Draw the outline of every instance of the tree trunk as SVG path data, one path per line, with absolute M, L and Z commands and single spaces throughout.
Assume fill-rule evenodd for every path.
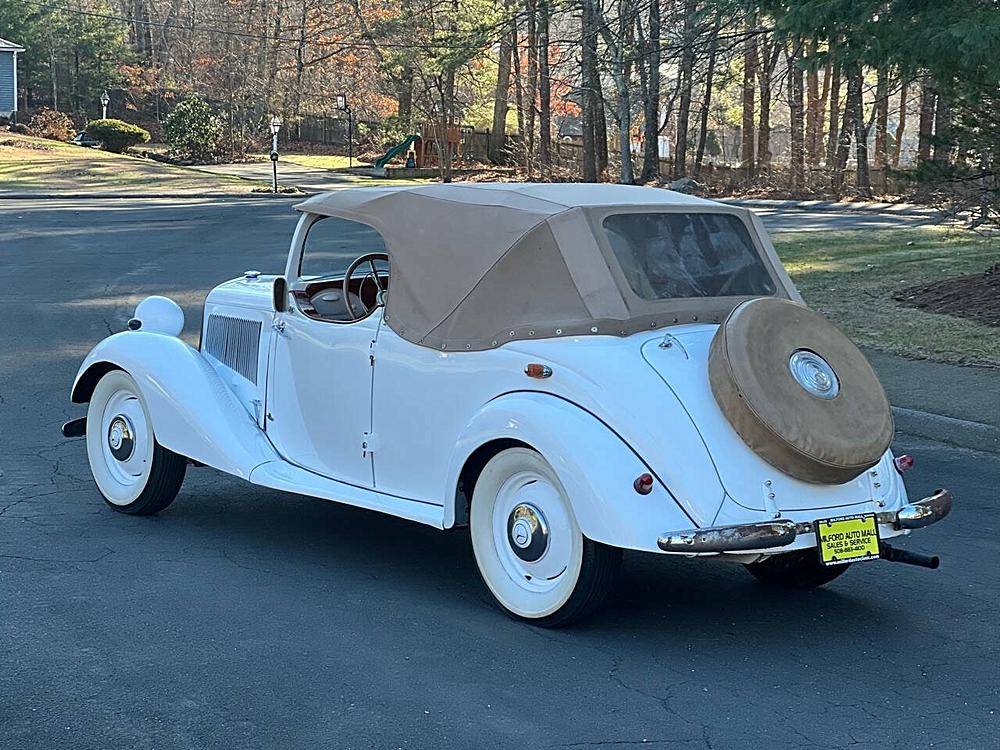
M 687 0 L 684 7 L 684 24 L 683 47 L 680 66 L 680 94 L 677 118 L 673 171 L 673 178 L 678 179 L 684 176 L 687 170 L 688 135 L 693 82 L 693 71 L 695 59 L 695 38 L 696 3 L 691 0 Z M 655 4 L 657 0 L 650 0 Z
M 538 56 L 539 92 L 539 162 L 541 173 L 547 178 L 551 172 L 551 88 L 549 64 L 549 23 L 550 13 L 549 0 L 538 0 L 537 8 L 538 16 L 538 33 L 537 38 Z
M 293 118 L 296 141 L 301 138 L 301 118 L 302 84 L 305 69 L 304 52 L 307 41 L 306 29 L 308 9 L 307 0 L 301 0 L 299 24 L 299 33 L 295 53 L 295 85 L 293 95 Z
M 695 163 L 695 176 L 700 178 L 706 145 L 715 66 L 716 62 L 718 45 L 718 36 L 722 17 L 717 15 L 712 34 L 703 98 L 700 114 L 699 135 Z
M 839 130 L 841 114 L 840 103 L 841 75 L 841 66 L 838 60 L 834 59 L 832 67 L 829 102 L 829 129 L 826 148 L 826 163 L 829 168 L 835 171 L 839 146 Z
M 505 138 L 507 113 L 509 109 L 508 93 L 510 85 L 511 59 L 510 37 L 508 33 L 501 36 L 500 55 L 495 95 L 493 116 L 488 147 L 488 156 L 494 164 L 507 164 L 507 155 Z
M 856 111 L 853 95 L 853 85 L 856 80 L 858 84 L 858 93 L 860 97 L 861 71 L 847 70 L 847 77 L 848 88 L 847 97 L 843 110 L 843 118 L 839 128 L 836 151 L 834 160 L 831 180 L 833 188 L 838 191 L 843 188 L 844 174 L 849 157 L 851 140 L 856 131 Z
M 754 171 L 754 120 L 757 55 L 757 46 L 754 26 L 752 22 L 748 37 L 744 42 L 743 59 L 742 111 L 741 152 L 741 166 L 746 181 L 752 180 Z
M 876 169 L 884 171 L 888 165 L 888 71 L 883 67 L 878 70 L 875 97 L 875 129 L 874 162 Z
M 527 34 L 527 88 L 525 94 L 525 167 L 528 178 L 532 178 L 535 144 L 535 121 L 538 74 L 537 63 L 538 59 L 537 50 L 537 9 L 536 0 L 526 0 Z
M 455 111 L 455 88 L 456 68 L 454 63 L 449 63 L 444 70 L 442 92 L 442 125 L 440 136 L 443 142 L 441 151 L 442 181 L 447 184 L 452 181 L 453 172 L 452 155 L 448 135 L 449 127 L 454 119 Z M 457 33 L 457 23 L 459 8 L 459 0 L 451 0 L 451 14 L 449 29 L 453 35 Z
M 930 160 L 933 135 L 933 130 L 935 114 L 936 93 L 930 80 L 924 80 L 921 87 L 921 93 L 918 132 L 918 160 L 925 161 Z
M 596 60 L 597 32 L 590 3 L 585 1 L 581 5 L 581 83 L 582 87 L 581 100 L 583 141 L 582 158 L 582 177 L 584 182 L 597 182 L 598 178 L 596 141 L 596 117 L 597 101 L 596 90 L 598 86 Z
M 935 162 L 946 164 L 950 163 L 953 145 L 951 137 L 951 106 L 945 94 L 938 94 L 934 120 L 933 157 Z
M 506 122 L 509 105 L 509 97 L 512 51 L 511 46 L 512 36 L 509 29 L 500 36 L 498 68 L 492 124 L 489 142 L 488 154 L 492 162 L 496 164 L 507 164 L 508 156 L 505 143 Z M 510 12 L 509 1 L 505 6 L 505 11 Z M 514 22 L 510 21 L 508 26 Z
M 801 49 L 801 42 L 795 42 L 792 50 L 788 55 L 788 96 L 790 116 L 790 153 L 791 187 L 793 192 L 801 191 L 805 185 L 804 160 L 804 123 L 803 100 L 803 71 L 799 64 L 799 60 Z
M 773 75 L 782 47 L 777 40 L 772 39 L 760 46 L 760 55 L 757 66 L 757 73 L 760 90 L 758 121 L 756 162 L 756 174 L 760 175 L 769 171 L 773 155 L 770 148 L 771 128 L 770 119 L 771 115 Z
M 631 156 L 631 144 L 630 140 L 631 126 L 631 100 L 624 50 L 620 48 L 615 63 L 615 70 L 612 75 L 616 91 L 617 104 L 616 111 L 616 123 L 618 127 L 618 144 L 620 163 L 619 180 L 620 184 L 634 184 L 634 175 Z
M 520 44 L 516 19 L 511 34 L 512 61 L 515 95 L 515 103 L 517 131 L 522 148 L 524 146 L 525 140 L 526 112 L 525 114 L 525 94 L 521 69 Z
M 594 127 L 597 162 L 597 168 L 599 179 L 606 179 L 609 166 L 609 159 L 606 106 L 602 87 L 598 85 L 595 91 L 595 123 Z
M 648 34 L 645 47 L 645 58 L 643 67 L 647 70 L 646 83 L 647 90 L 644 99 L 644 121 L 643 132 L 644 140 L 643 163 L 641 177 L 641 182 L 648 182 L 659 178 L 659 132 L 661 41 L 661 24 L 659 0 L 650 0 L 648 12 Z
M 863 107 L 863 73 L 859 66 L 851 75 L 848 80 L 848 92 L 849 108 L 853 111 L 852 118 L 854 130 L 856 169 L 856 182 L 859 193 L 866 196 L 871 195 L 871 190 L 868 155 L 868 137 L 869 127 L 865 122 Z
M 817 104 L 816 130 L 812 148 L 809 157 L 809 164 L 814 168 L 818 168 L 825 157 L 826 149 L 824 140 L 825 132 L 826 105 L 829 97 L 832 75 L 832 61 L 828 58 L 824 68 L 823 83 Z
M 899 168 L 902 145 L 906 127 L 907 107 L 908 82 L 904 81 L 901 88 L 898 115 L 898 121 L 895 133 L 895 140 L 892 158 L 892 166 L 895 170 Z
M 819 89 L 819 72 L 814 59 L 817 49 L 817 42 L 814 37 L 809 44 L 807 55 L 809 59 L 806 74 L 806 122 L 805 145 L 808 161 L 811 166 L 816 166 L 818 151 L 817 144 L 822 140 L 822 124 L 821 99 Z

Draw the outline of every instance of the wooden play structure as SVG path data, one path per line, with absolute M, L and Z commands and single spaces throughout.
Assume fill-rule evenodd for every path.
M 374 163 L 375 169 L 383 169 L 394 159 L 401 156 L 406 158 L 409 167 L 412 153 L 412 168 L 420 169 L 440 166 L 441 149 L 447 148 L 453 164 L 461 159 L 461 128 L 457 123 L 445 127 L 443 135 L 440 127 L 436 124 L 427 122 L 421 128 L 419 134 L 411 135 L 389 150 Z

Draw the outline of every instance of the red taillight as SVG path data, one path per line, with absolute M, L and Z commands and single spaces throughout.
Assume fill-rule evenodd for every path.
M 530 363 L 525 368 L 525 374 L 530 377 L 535 378 L 542 379 L 550 377 L 552 374 L 552 369 L 544 364 L 536 363 Z
M 896 469 L 900 474 L 912 468 L 915 462 L 913 457 L 907 454 L 903 454 L 895 458 L 894 462 Z
M 644 473 L 635 479 L 633 486 L 636 492 L 642 495 L 647 495 L 652 491 L 654 480 L 651 474 L 647 473 Z

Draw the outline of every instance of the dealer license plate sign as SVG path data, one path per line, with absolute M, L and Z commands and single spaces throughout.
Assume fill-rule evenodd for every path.
M 828 566 L 875 559 L 879 558 L 879 538 L 875 515 L 865 514 L 816 521 L 817 546 L 821 563 Z

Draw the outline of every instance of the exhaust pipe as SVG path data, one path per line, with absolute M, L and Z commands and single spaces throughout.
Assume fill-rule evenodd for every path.
M 881 558 L 887 561 L 895 562 L 933 569 L 937 569 L 940 564 L 940 559 L 937 555 L 929 556 L 894 547 L 884 543 L 880 544 L 880 552 Z

